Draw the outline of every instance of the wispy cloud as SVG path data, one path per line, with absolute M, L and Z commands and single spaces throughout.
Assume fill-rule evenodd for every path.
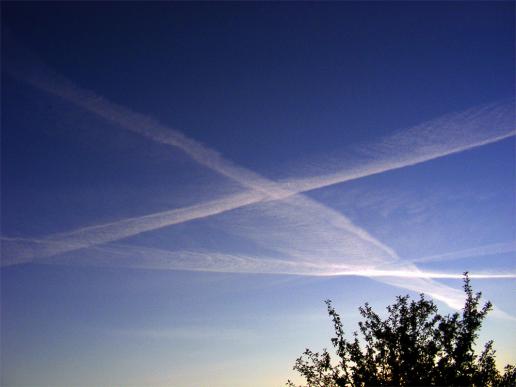
M 501 254 L 512 253 L 516 252 L 516 241 L 510 241 L 512 242 L 499 243 L 486 245 L 440 254 L 422 257 L 411 260 L 412 263 L 418 263 L 435 262 L 457 260 L 465 258 L 469 258 L 487 256 Z M 514 258 L 516 258 L 515 254 Z
M 291 179 L 278 183 L 273 182 L 223 159 L 217 152 L 211 150 L 173 130 L 163 127 L 147 117 L 131 112 L 81 89 L 63 80 L 67 87 L 55 86 L 53 77 L 42 80 L 38 77 L 37 82 L 30 77 L 30 82 L 71 101 L 107 119 L 115 119 L 122 126 L 163 143 L 179 147 L 191 155 L 195 154 L 194 159 L 207 167 L 233 179 L 253 190 L 192 206 L 84 228 L 49 237 L 50 240 L 65 240 L 70 249 L 76 249 L 116 240 L 160 228 L 192 220 L 219 214 L 256 203 L 285 199 L 302 192 L 412 165 L 494 142 L 515 135 L 512 120 L 511 104 L 493 105 L 446 116 L 398 133 L 368 148 L 368 161 L 355 160 L 352 164 L 357 166 L 324 176 Z M 12 261 L 25 261 L 38 256 L 26 251 L 20 257 L 13 257 Z M 46 256 L 65 251 L 61 249 L 56 251 L 48 250 L 41 250 L 39 255 Z M 304 198 L 305 205 L 315 205 L 315 201 Z
M 172 260 L 167 252 L 148 249 L 102 247 L 111 261 L 114 256 L 133 257 L 147 268 L 173 268 L 187 270 L 233 271 L 314 274 L 322 270 L 325 275 L 338 274 L 365 275 L 383 280 L 385 273 L 376 269 L 380 265 L 398 262 L 399 258 L 395 252 L 343 215 L 301 194 L 307 191 L 416 164 L 501 140 L 514 135 L 511 105 L 496 104 L 449 115 L 398 133 L 362 150 L 362 158 L 355 159 L 350 168 L 342 168 L 335 172 L 321 176 L 289 179 L 278 183 L 265 178 L 222 157 L 219 153 L 152 119 L 109 101 L 48 70 L 33 67 L 30 62 L 18 59 L 16 67 L 8 66 L 8 70 L 16 77 L 40 89 L 64 99 L 122 128 L 183 151 L 200 164 L 241 184 L 245 192 L 183 208 L 87 227 L 64 233 L 55 234 L 38 241 L 2 238 L 3 255 L 9 257 L 1 265 L 20 263 L 77 250 L 74 255 L 78 257 L 92 247 L 172 225 L 221 214 L 253 205 L 258 206 L 270 227 L 264 228 L 263 223 L 249 222 L 245 228 L 234 218 L 226 225 L 233 232 L 267 245 L 292 260 L 283 261 L 237 255 L 191 252 L 174 252 Z M 450 288 L 431 282 L 428 275 L 419 275 L 415 266 L 406 266 L 413 276 L 396 271 L 388 272 L 402 279 L 405 288 L 427 292 L 451 305 L 458 305 L 449 298 Z
M 305 178 L 296 177 L 283 181 L 292 191 L 303 192 L 415 165 L 446 156 L 494 143 L 516 135 L 515 121 L 514 101 L 504 103 L 494 103 L 465 110 L 460 112 L 448 114 L 407 129 L 401 130 L 375 143 L 363 145 L 350 157 L 343 153 L 339 158 L 332 157 L 330 162 L 321 162 L 321 172 L 312 166 L 311 170 L 319 175 Z M 334 169 L 332 173 L 327 172 Z
M 463 273 L 438 272 L 421 270 L 408 263 L 402 263 L 383 269 L 377 269 L 367 263 L 350 265 L 348 261 L 343 263 L 336 262 L 312 261 L 296 261 L 287 256 L 283 259 L 274 258 L 265 256 L 223 253 L 210 250 L 167 250 L 155 248 L 123 244 L 110 244 L 101 246 L 97 246 L 37 261 L 42 264 L 54 264 L 91 265 L 105 267 L 121 267 L 137 269 L 160 270 L 177 270 L 230 273 L 273 274 L 305 275 L 318 276 L 363 276 L 373 278 L 391 277 L 409 279 L 415 278 L 422 279 L 463 279 Z M 504 279 L 516 278 L 516 273 L 506 273 L 486 272 L 470 274 L 470 278 L 485 279 Z M 40 246 L 44 246 L 48 242 L 40 241 Z
M 86 227 L 64 233 L 54 234 L 39 240 L 32 240 L 2 237 L 2 246 L 3 254 L 2 266 L 26 262 L 38 257 L 46 257 L 122 239 L 142 233 L 185 222 L 222 213 L 234 208 L 236 204 L 243 206 L 259 201 L 260 194 L 255 192 L 246 192 L 241 194 L 237 194 L 220 199 L 206 202 L 191 206 L 133 218 L 127 218 L 119 221 Z
M 47 249 L 39 254 L 51 255 L 63 252 L 67 249 L 77 249 L 116 240 L 140 233 L 190 220 L 201 218 L 262 201 L 286 199 L 298 193 L 287 189 L 285 185 L 280 185 L 244 168 L 240 167 L 225 159 L 216 152 L 189 138 L 171 128 L 166 127 L 154 120 L 106 100 L 89 91 L 81 89 L 66 79 L 49 71 L 29 71 L 31 64 L 18 61 L 18 67 L 7 67 L 16 77 L 25 81 L 36 87 L 58 96 L 128 130 L 132 131 L 161 143 L 181 149 L 200 164 L 238 182 L 252 191 L 236 197 L 232 196 L 214 202 L 210 202 L 186 208 L 125 220 L 119 222 L 85 228 L 62 234 L 51 236 L 45 239 L 52 241 L 59 240 L 65 242 L 58 250 Z M 334 224 L 347 233 L 354 235 L 356 239 L 362 240 L 396 259 L 395 253 L 342 215 L 326 210 L 327 214 L 332 216 Z M 23 255 L 11 258 L 12 262 L 31 260 L 34 249 L 24 249 Z M 302 200 L 305 207 L 314 207 L 322 211 L 325 207 L 310 199 L 298 197 L 297 202 Z

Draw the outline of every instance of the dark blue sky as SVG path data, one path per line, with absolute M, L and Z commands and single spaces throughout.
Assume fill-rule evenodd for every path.
M 516 222 L 514 119 L 514 2 L 323 2 L 319 3 L 63 2 L 2 2 L 1 280 L 2 383 L 9 385 L 90 385 L 274 386 L 288 379 L 293 361 L 306 347 L 317 349 L 326 344 L 329 326 L 321 300 L 331 297 L 346 317 L 346 331 L 355 330 L 356 307 L 367 300 L 380 310 L 402 292 L 431 294 L 446 313 L 461 304 L 460 273 L 469 269 L 478 287 L 498 308 L 485 326 L 486 337 L 494 338 L 501 362 L 514 361 L 516 331 L 513 293 Z
M 208 144 L 249 167 L 258 168 L 269 159 L 266 171 L 283 161 L 303 158 L 306 153 L 319 153 L 392 130 L 410 126 L 445 113 L 510 97 L 513 93 L 513 4 L 507 2 L 494 5 L 484 2 L 447 4 L 389 2 L 385 3 L 279 4 L 258 3 L 190 4 L 184 3 L 124 4 L 68 3 L 4 4 L 4 26 L 58 72 L 105 97 L 140 112 L 145 112 Z

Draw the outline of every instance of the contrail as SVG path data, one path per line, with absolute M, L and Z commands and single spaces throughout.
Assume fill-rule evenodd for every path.
M 292 194 L 277 186 L 277 184 L 266 179 L 253 172 L 239 166 L 224 158 L 217 152 L 190 138 L 186 137 L 183 133 L 164 125 L 149 117 L 132 111 L 120 105 L 107 100 L 91 91 L 79 87 L 69 80 L 57 74 L 42 64 L 39 69 L 34 69 L 25 58 L 8 58 L 4 66 L 9 73 L 14 77 L 50 94 L 57 96 L 113 124 L 162 144 L 172 146 L 181 150 L 201 165 L 238 182 L 246 187 L 264 194 L 272 199 L 288 197 Z M 24 51 L 17 46 L 15 53 L 22 57 L 31 57 L 30 53 Z
M 195 206 L 124 220 L 114 223 L 89 227 L 47 237 L 48 240 L 63 240 L 68 248 L 75 249 L 116 240 L 140 233 L 175 224 L 212 215 L 262 201 L 286 199 L 298 193 L 287 189 L 286 185 L 280 185 L 244 168 L 240 167 L 225 159 L 216 152 L 172 129 L 163 125 L 152 119 L 101 98 L 92 92 L 79 88 L 68 80 L 55 74 L 49 70 L 43 71 L 33 71 L 27 61 L 17 60 L 17 66 L 8 65 L 12 62 L 7 61 L 7 70 L 16 77 L 40 89 L 64 99 L 80 107 L 121 127 L 149 138 L 159 143 L 173 146 L 182 150 L 201 165 L 232 179 L 252 190 L 236 200 L 234 196 L 214 202 L 209 202 Z M 355 225 L 342 215 L 334 212 L 333 217 L 341 217 L 339 227 L 374 245 L 383 249 L 394 258 L 398 258 L 392 250 Z M 32 250 L 25 250 L 21 256 L 11 256 L 11 261 L 26 261 L 35 257 Z M 322 210 L 325 207 L 310 199 L 302 198 L 304 204 L 314 206 Z M 44 249 L 39 251 L 37 256 L 53 254 L 63 252 Z M 19 51 L 21 57 L 29 55 Z
M 373 278 L 378 277 L 392 277 L 406 279 L 414 278 L 427 279 L 463 279 L 463 273 L 448 273 L 418 270 L 409 264 L 395 266 L 391 269 L 372 269 L 368 264 L 356 265 L 352 270 L 345 264 L 334 263 L 297 261 L 260 256 L 253 256 L 242 254 L 230 254 L 204 250 L 167 250 L 141 246 L 118 244 L 111 244 L 103 246 L 97 246 L 68 255 L 37 261 L 41 264 L 65 264 L 69 263 L 78 264 L 84 263 L 95 266 L 110 266 L 156 270 L 177 270 L 234 273 L 277 274 L 322 276 L 361 276 Z M 511 279 L 516 278 L 516 273 L 471 273 L 468 277 L 479 279 Z M 41 245 L 48 244 L 58 244 L 63 242 L 39 241 Z
M 87 227 L 69 232 L 51 235 L 41 240 L 31 240 L 20 238 L 14 238 L 2 237 L 2 267 L 31 261 L 34 257 L 46 257 L 130 237 L 145 232 L 225 212 L 234 208 L 235 204 L 242 206 L 259 202 L 261 194 L 249 191 L 241 194 L 232 195 L 218 200 L 214 200 L 191 206 L 148 215 L 124 219 L 120 221 Z
M 511 253 L 516 252 L 516 241 L 511 241 L 511 242 L 491 244 L 457 251 L 418 258 L 412 260 L 409 262 L 415 263 L 434 262 L 456 260 L 464 258 L 468 258 L 485 256 L 498 254 Z
M 364 257 L 364 248 L 369 252 L 368 257 L 371 263 L 380 264 L 400 260 L 395 252 L 349 221 L 345 216 L 314 201 L 301 196 L 294 196 L 285 201 L 275 201 L 262 204 L 258 213 L 251 212 L 248 217 L 253 226 L 259 218 L 259 228 L 266 228 L 266 235 L 255 228 L 244 236 L 269 247 L 273 246 L 279 252 L 305 260 L 314 259 L 306 256 L 307 245 L 311 246 L 312 257 L 317 255 L 320 260 L 330 261 L 342 258 L 344 252 L 349 262 L 357 262 Z M 74 231 L 52 235 L 39 240 L 32 240 L 2 237 L 3 266 L 28 262 L 37 257 L 42 258 L 126 238 L 144 232 L 203 217 L 227 212 L 228 207 L 232 209 L 236 200 L 243 206 L 256 202 L 259 193 L 250 192 L 212 201 L 189 207 L 141 217 L 131 218 L 116 222 L 83 228 Z M 233 220 L 223 226 L 238 235 L 250 226 L 244 227 L 245 215 L 240 223 Z M 297 228 L 303 230 L 299 241 L 304 247 L 300 248 L 292 247 L 297 238 L 292 233 L 291 224 L 297 224 Z M 263 225 L 263 218 L 272 220 L 272 224 Z
M 355 225 L 343 215 L 299 194 L 303 192 L 390 170 L 412 165 L 500 140 L 514 135 L 515 131 L 506 113 L 508 106 L 496 105 L 447 116 L 444 131 L 455 130 L 454 141 L 443 140 L 433 134 L 443 130 L 441 121 L 431 122 L 391 137 L 371 148 L 373 161 L 365 164 L 364 168 L 345 170 L 322 177 L 287 180 L 280 183 L 274 182 L 224 159 L 220 154 L 154 120 L 106 100 L 89 91 L 79 88 L 71 82 L 50 72 L 35 72 L 22 61 L 22 65 L 6 67 L 14 76 L 40 89 L 64 99 L 114 124 L 163 144 L 170 145 L 182 150 L 201 165 L 238 182 L 250 191 L 197 205 L 80 229 L 50 236 L 44 239 L 46 247 L 36 250 L 27 245 L 17 250 L 20 241 L 3 239 L 3 249 L 7 245 L 11 262 L 25 262 L 37 257 L 59 254 L 113 241 L 171 225 L 219 214 L 254 204 L 280 201 L 293 202 L 305 209 L 310 209 L 325 217 L 332 227 L 354 237 L 345 247 L 354 247 L 363 254 L 365 246 L 368 253 L 374 251 L 383 263 L 400 259 L 394 251 L 374 238 L 366 231 Z M 426 141 L 421 143 L 417 139 L 423 129 L 429 134 Z M 301 257 L 299 251 L 291 256 Z M 489 133 L 484 129 L 494 127 Z M 490 124 L 482 127 L 481 122 Z
M 295 192 L 304 192 L 390 171 L 411 166 L 501 141 L 516 135 L 514 101 L 503 103 L 494 103 L 456 113 L 450 113 L 438 118 L 398 132 L 386 138 L 382 141 L 364 146 L 359 149 L 360 153 L 358 160 L 350 160 L 344 156 L 340 158 L 346 163 L 332 161 L 332 165 L 324 165 L 324 169 L 337 169 L 337 172 L 329 173 L 322 171 L 315 176 L 304 178 L 293 178 L 282 181 L 289 189 Z
M 265 194 L 269 200 L 281 199 L 297 194 L 389 171 L 419 164 L 428 161 L 500 141 L 516 135 L 514 124 L 514 102 L 491 104 L 457 113 L 452 113 L 399 132 L 380 142 L 366 147 L 373 152 L 372 161 L 360 160 L 357 167 L 351 169 L 347 168 L 328 175 L 304 178 L 288 179 L 281 183 L 273 182 L 224 158 L 217 152 L 173 129 L 149 117 L 132 111 L 122 106 L 107 100 L 90 91 L 81 88 L 61 76 L 30 72 L 19 67 L 15 68 L 6 67 L 15 77 L 51 94 L 58 96 L 114 124 L 162 144 L 170 145 L 180 149 L 201 165 L 236 181 L 248 188 Z
M 39 80 L 35 79 L 30 83 L 69 100 L 109 120 L 116 122 L 124 127 L 160 142 L 178 147 L 186 152 L 203 165 L 233 179 L 253 190 L 192 206 L 80 229 L 70 232 L 51 236 L 50 239 L 67 238 L 69 248 L 75 249 L 112 241 L 175 224 L 219 214 L 256 203 L 289 198 L 299 193 L 380 173 L 413 165 L 495 142 L 513 136 L 510 104 L 488 106 L 453 114 L 422 124 L 390 137 L 382 142 L 369 147 L 375 151 L 372 161 L 363 165 L 324 176 L 287 180 L 279 183 L 275 183 L 254 173 L 225 161 L 219 154 L 207 148 L 175 131 L 168 129 L 145 117 L 129 111 L 75 87 L 71 83 L 63 81 L 68 86 L 61 88 L 57 87 L 49 79 Z M 15 260 L 29 260 L 37 255 L 26 252 Z M 43 257 L 64 251 L 54 252 L 47 250 L 39 252 Z M 498 130 L 492 131 L 481 130 L 492 125 L 497 125 Z M 465 132 L 468 136 L 458 135 Z
M 489 104 L 484 106 L 446 115 L 392 135 L 381 142 L 367 146 L 372 153 L 373 161 L 363 165 L 365 160 L 359 160 L 360 167 L 338 171 L 330 175 L 286 180 L 281 184 L 269 180 L 222 157 L 219 153 L 188 137 L 178 131 L 142 114 L 134 112 L 120 105 L 107 100 L 91 91 L 79 87 L 69 80 L 57 74 L 42 64 L 43 71 L 36 71 L 24 60 L 6 60 L 5 68 L 15 77 L 35 87 L 62 98 L 114 124 L 162 144 L 170 145 L 182 150 L 201 165 L 232 179 L 246 187 L 265 194 L 269 200 L 281 199 L 300 193 L 329 186 L 372 175 L 417 164 L 503 140 L 516 134 L 514 126 L 514 102 Z M 30 54 L 17 47 L 17 54 L 35 60 Z
M 464 305 L 464 292 L 433 281 L 431 279 L 462 279 L 464 274 L 423 271 L 410 264 L 392 265 L 392 268 L 376 269 L 367 264 L 354 265 L 350 268 L 345 264 L 318 262 L 306 262 L 272 258 L 264 256 L 259 257 L 240 254 L 230 254 L 201 250 L 185 250 L 173 251 L 133 245 L 112 244 L 74 251 L 72 256 L 68 253 L 50 258 L 37 260 L 38 264 L 79 265 L 102 267 L 121 267 L 133 269 L 156 270 L 176 270 L 229 273 L 275 274 L 330 277 L 328 276 L 360 276 L 375 279 L 393 286 L 411 290 L 418 293 L 424 293 L 458 310 Z M 469 278 L 482 279 L 516 279 L 516 273 L 471 273 Z M 59 245 L 64 243 L 57 241 L 35 241 L 19 239 L 20 243 L 37 243 L 38 249 L 48 245 Z M 514 317 L 498 309 L 497 317 L 514 319 Z

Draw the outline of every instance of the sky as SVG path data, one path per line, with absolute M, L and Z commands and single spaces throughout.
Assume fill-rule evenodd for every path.
M 349 335 L 357 329 L 358 307 L 367 301 L 382 314 L 397 295 L 425 293 L 434 299 L 443 313 L 453 313 L 463 306 L 462 272 L 469 271 L 474 288 L 495 304 L 482 329 L 478 345 L 494 338 L 499 366 L 516 361 L 516 265 L 514 2 L 171 3 L 2 2 L 1 68 L 1 324 L 0 329 L 1 381 L 4 386 L 278 386 L 295 377 L 291 366 L 306 347 L 317 350 L 330 346 L 331 326 L 323 300 L 332 299 Z

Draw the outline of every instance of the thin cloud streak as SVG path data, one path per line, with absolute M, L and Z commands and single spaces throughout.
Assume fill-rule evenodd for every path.
M 294 178 L 278 183 L 269 180 L 222 157 L 220 153 L 149 117 L 132 111 L 120 105 L 107 100 L 91 91 L 79 87 L 72 82 L 42 65 L 38 72 L 28 63 L 17 61 L 15 67 L 7 61 L 5 68 L 15 77 L 51 94 L 58 96 L 116 125 L 162 144 L 173 146 L 183 151 L 200 164 L 238 182 L 248 188 L 266 195 L 268 200 L 282 199 L 296 194 L 414 165 L 503 140 L 516 135 L 514 124 L 514 103 L 496 103 L 470 109 L 457 113 L 451 113 L 408 129 L 400 131 L 378 143 L 364 148 L 364 153 L 372 152 L 373 160 L 363 165 L 363 160 L 358 161 L 359 166 L 350 170 L 345 168 L 332 174 L 302 178 Z M 20 55 L 33 59 L 31 55 L 18 49 Z
M 218 214 L 231 210 L 236 203 L 242 206 L 259 201 L 261 194 L 254 192 L 245 192 L 220 199 L 206 202 L 200 204 L 138 217 L 128 218 L 114 222 L 81 228 L 70 232 L 55 234 L 40 240 L 32 240 L 16 238 L 2 238 L 2 266 L 28 262 L 37 257 L 46 257 L 118 240 L 149 231 L 155 230 L 188 221 Z
M 400 269 L 372 269 L 366 264 L 350 269 L 344 264 L 317 262 L 304 262 L 266 257 L 259 257 L 240 254 L 229 254 L 211 251 L 199 250 L 181 250 L 173 251 L 155 248 L 131 245 L 115 244 L 84 249 L 71 255 L 64 255 L 36 262 L 43 264 L 84 264 L 96 266 L 108 266 L 155 270 L 177 270 L 232 273 L 273 274 L 306 275 L 315 276 L 360 276 L 372 278 L 379 277 L 438 279 L 463 279 L 463 273 L 446 273 L 420 270 L 409 264 Z M 469 278 L 484 279 L 507 279 L 516 278 L 516 273 L 471 273 Z
M 81 248 L 116 240 L 140 233 L 167 226 L 183 222 L 216 214 L 251 204 L 253 198 L 255 203 L 265 200 L 275 200 L 288 198 L 298 193 L 288 190 L 283 186 L 260 176 L 221 157 L 219 153 L 208 148 L 177 131 L 162 125 L 154 120 L 106 100 L 89 91 L 79 88 L 71 82 L 49 70 L 29 71 L 31 65 L 21 60 L 16 67 L 7 66 L 8 70 L 16 77 L 42 90 L 60 97 L 90 112 L 126 129 L 149 138 L 159 143 L 173 146 L 182 150 L 200 164 L 210 169 L 234 180 L 253 191 L 244 194 L 243 200 L 236 200 L 233 196 L 211 203 L 146 216 L 103 225 L 94 226 L 48 237 L 49 240 L 64 240 L 68 246 Z M 394 252 L 343 216 L 335 212 L 333 216 L 341 217 L 339 224 L 343 229 L 381 249 L 385 249 L 386 253 L 397 259 Z M 26 261 L 31 259 L 31 253 L 24 252 L 24 256 L 12 257 L 12 261 Z M 322 209 L 323 206 L 308 198 L 304 198 L 304 204 L 308 206 L 312 205 Z M 29 57 L 28 53 L 20 52 L 21 56 Z M 52 255 L 52 251 L 47 251 L 45 256 Z
M 96 114 L 125 128 L 153 139 L 161 143 L 179 147 L 202 165 L 233 179 L 253 190 L 192 206 L 104 224 L 82 228 L 71 232 L 53 235 L 49 239 L 66 239 L 71 250 L 112 241 L 164 227 L 214 215 L 257 203 L 284 199 L 300 193 L 380 173 L 413 165 L 451 154 L 460 152 L 505 139 L 514 135 L 515 131 L 510 129 L 510 116 L 509 105 L 493 105 L 450 115 L 418 126 L 397 134 L 382 143 L 369 147 L 376 150 L 375 160 L 364 166 L 324 176 L 288 180 L 278 183 L 273 182 L 243 168 L 238 167 L 224 159 L 217 153 L 173 130 L 165 127 L 147 117 L 137 114 L 76 87 L 64 79 L 57 85 L 50 78 L 30 77 L 28 82 L 51 93 L 58 95 Z M 432 129 L 449 134 L 451 129 L 465 131 L 468 126 L 473 129 L 473 141 L 469 141 L 466 145 L 460 143 L 464 138 L 455 136 L 455 140 L 450 142 L 448 137 L 442 143 L 443 133 L 428 135 Z M 498 124 L 498 135 L 486 138 L 485 126 Z M 410 138 L 419 138 L 423 132 L 430 139 L 428 143 L 411 142 Z M 15 259 L 22 261 L 29 260 L 37 255 L 25 253 Z M 405 145 L 401 149 L 408 151 L 408 155 L 400 155 L 400 150 L 392 149 L 396 143 Z M 42 257 L 64 252 L 60 250 L 55 252 L 49 251 L 40 251 Z M 358 228 L 357 233 L 361 234 L 371 241 L 375 240 Z M 314 205 L 314 201 L 306 198 L 306 205 Z M 348 227 L 353 227 L 349 221 Z
M 266 195 L 267 200 L 283 199 L 293 195 L 389 171 L 419 164 L 428 161 L 494 143 L 515 136 L 513 103 L 491 104 L 457 113 L 452 113 L 399 132 L 387 138 L 382 142 L 368 146 L 366 152 L 373 152 L 373 160 L 363 165 L 363 160 L 359 160 L 359 166 L 350 170 L 345 168 L 332 174 L 302 178 L 293 178 L 277 183 L 269 180 L 222 157 L 219 153 L 188 137 L 173 128 L 168 127 L 149 117 L 107 100 L 88 90 L 82 89 L 68 80 L 49 71 L 45 74 L 24 73 L 20 68 L 15 69 L 7 68 L 15 77 L 28 83 L 35 87 L 60 97 L 116 125 L 162 144 L 173 146 L 183 151 L 199 164 L 234 180 L 246 187 Z
M 193 251 L 189 250 L 171 251 L 146 247 L 127 245 L 109 245 L 80 250 L 69 255 L 37 261 L 42 264 L 77 265 L 83 265 L 101 267 L 120 267 L 133 269 L 156 270 L 180 270 L 225 273 L 233 273 L 316 276 L 326 277 L 333 276 L 359 276 L 374 279 L 387 284 L 420 293 L 424 293 L 440 301 L 457 310 L 462 308 L 464 301 L 464 296 L 463 292 L 432 280 L 433 279 L 462 279 L 464 274 L 456 273 L 425 272 L 409 264 L 405 264 L 403 268 L 379 270 L 371 269 L 366 265 L 358 266 L 352 269 L 344 265 L 273 259 L 266 257 L 260 257 L 219 253 L 211 251 Z M 482 279 L 516 279 L 516 273 L 472 273 L 469 278 Z M 514 317 L 497 308 L 497 313 L 494 317 L 514 319 Z
M 462 279 L 463 275 L 459 273 L 447 273 L 424 271 L 409 263 L 398 265 L 392 265 L 392 269 L 375 269 L 366 263 L 350 265 L 324 262 L 307 262 L 245 255 L 229 254 L 210 251 L 199 251 L 186 250 L 174 251 L 131 245 L 110 244 L 66 253 L 49 258 L 37 260 L 33 263 L 55 265 L 81 265 L 97 267 L 113 267 L 150 270 L 178 270 L 208 272 L 314 276 L 328 277 L 333 276 L 359 276 L 374 279 L 387 284 L 420 293 L 424 293 L 458 310 L 463 306 L 463 293 L 453 288 L 433 281 L 433 279 Z M 516 273 L 485 273 L 471 273 L 469 278 L 482 279 L 516 279 Z M 30 241 L 38 243 L 38 249 L 48 244 L 56 245 L 62 242 Z M 497 318 L 515 318 L 498 309 Z
M 412 263 L 417 263 L 436 262 L 456 260 L 467 258 L 479 257 L 516 252 L 516 241 L 511 241 L 513 242 L 500 243 L 485 245 L 467 249 L 440 254 L 422 257 L 411 260 Z
M 132 111 L 120 105 L 107 100 L 91 91 L 79 87 L 71 81 L 57 74 L 39 61 L 31 53 L 18 46 L 14 50 L 19 57 L 6 61 L 5 68 L 12 76 L 50 94 L 57 96 L 115 125 L 150 139 L 158 143 L 172 146 L 183 151 L 199 164 L 234 180 L 246 187 L 264 194 L 271 199 L 288 197 L 293 194 L 286 191 L 272 182 L 247 169 L 243 168 L 224 158 L 216 151 L 209 148 L 197 141 L 187 137 L 182 133 L 170 127 L 165 126 L 153 118 Z M 38 63 L 37 69 L 32 65 L 34 61 Z M 11 41 L 11 45 L 15 43 Z
M 299 194 L 306 191 L 418 163 L 492 142 L 514 135 L 514 128 L 496 128 L 504 133 L 485 138 L 477 135 L 470 137 L 459 136 L 459 143 L 453 143 L 449 148 L 447 141 L 413 144 L 414 134 L 409 130 L 405 137 L 398 135 L 372 149 L 374 162 L 363 170 L 352 170 L 322 177 L 289 180 L 278 184 L 224 159 L 218 152 L 212 150 L 174 130 L 163 125 L 154 120 L 113 103 L 78 87 L 71 82 L 51 72 L 35 72 L 26 65 L 8 68 L 14 75 L 40 89 L 60 97 L 114 124 L 158 142 L 179 148 L 200 164 L 236 181 L 252 191 L 242 194 L 185 208 L 172 210 L 137 218 L 126 219 L 108 224 L 88 227 L 47 237 L 45 241 L 62 243 L 50 243 L 46 249 L 38 250 L 35 256 L 33 248 L 21 248 L 22 255 L 16 256 L 16 248 L 8 247 L 12 251 L 11 262 L 26 262 L 43 253 L 49 256 L 114 241 L 141 233 L 188 221 L 222 213 L 256 203 L 283 200 L 287 202 L 294 201 L 306 209 L 314 209 L 330 223 L 332 228 L 339 229 L 354 238 L 340 253 L 340 258 L 345 257 L 347 248 L 357 240 L 366 242 L 358 245 L 362 259 L 377 256 L 383 263 L 400 260 L 394 251 L 374 238 L 366 231 L 355 225 L 343 215 Z M 479 115 L 487 122 L 492 112 L 499 113 L 496 108 L 483 108 L 479 111 L 467 111 L 460 116 L 478 124 Z M 290 255 L 297 259 L 304 259 L 313 262 L 313 257 L 296 252 Z M 462 120 L 460 125 L 469 122 Z M 462 135 L 465 129 L 461 126 Z M 297 217 L 302 216 L 298 211 Z
M 508 103 L 495 103 L 475 108 L 468 109 L 458 113 L 451 113 L 438 118 L 398 132 L 377 143 L 361 147 L 358 160 L 349 160 L 342 156 L 346 164 L 352 163 L 352 167 L 346 167 L 333 160 L 332 165 L 324 165 L 325 169 L 332 168 L 340 169 L 330 174 L 323 172 L 316 176 L 287 179 L 282 182 L 290 189 L 297 192 L 304 192 L 411 166 L 501 141 L 516 135 L 516 129 L 514 125 L 514 102 Z
M 75 84 L 40 65 L 45 70 L 34 71 L 26 60 L 6 68 L 16 77 L 49 93 L 56 95 L 108 121 L 160 143 L 170 145 L 182 150 L 200 164 L 238 182 L 252 191 L 204 204 L 147 215 L 140 218 L 125 219 L 117 222 L 83 228 L 65 234 L 57 234 L 49 239 L 68 238 L 80 248 L 116 240 L 143 232 L 221 213 L 259 202 L 284 199 L 304 192 L 417 164 L 499 141 L 515 135 L 516 131 L 513 127 L 512 104 L 494 104 L 447 115 L 398 133 L 375 145 L 369 147 L 368 152 L 373 152 L 373 159 L 370 163 L 358 161 L 359 166 L 351 169 L 344 169 L 333 174 L 304 178 L 296 178 L 277 183 L 262 177 L 223 158 L 219 153 L 148 117 L 106 100 L 90 91 L 79 88 Z M 376 240 L 358 228 L 357 233 L 372 241 Z M 21 57 L 31 57 L 29 53 L 21 52 Z M 313 200 L 305 199 L 307 205 L 315 204 Z M 76 240 L 82 237 L 88 244 Z M 494 126 L 495 132 L 485 130 Z M 348 220 L 349 227 L 354 228 Z M 98 242 L 94 241 L 99 236 Z

